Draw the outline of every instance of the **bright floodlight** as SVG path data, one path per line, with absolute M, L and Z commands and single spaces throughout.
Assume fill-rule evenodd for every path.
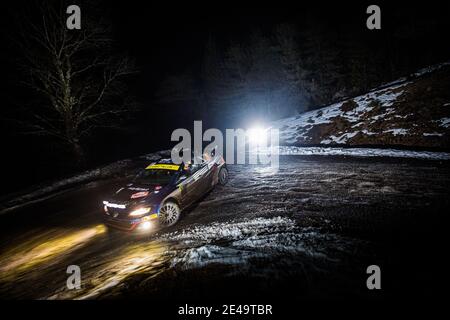
M 261 146 L 265 146 L 266 145 L 267 137 L 267 130 L 259 127 L 255 127 L 248 130 L 247 133 L 249 141 L 249 143 L 254 144 Z

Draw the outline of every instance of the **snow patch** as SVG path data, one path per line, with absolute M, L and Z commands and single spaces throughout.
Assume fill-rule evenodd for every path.
M 450 118 L 448 117 L 446 118 L 442 118 L 439 120 L 438 121 L 440 124 L 440 126 L 446 128 L 450 126 Z
M 450 66 L 450 61 L 448 62 L 446 62 L 439 64 L 427 67 L 419 70 L 418 72 L 414 73 L 413 72 L 413 76 L 421 76 L 431 72 L 436 71 L 446 66 Z
M 377 135 L 377 133 L 371 132 L 365 129 L 360 132 L 366 135 Z
M 406 129 L 399 128 L 395 128 L 393 129 L 386 130 L 383 132 L 388 133 L 390 133 L 394 135 L 406 135 L 408 134 L 408 130 Z
M 373 116 L 372 121 L 384 117 L 390 113 L 394 112 L 394 108 L 389 108 L 394 104 L 398 97 L 403 94 L 403 90 L 398 90 L 410 83 L 406 82 L 388 88 L 375 91 L 354 98 L 353 100 L 356 104 L 355 108 L 349 111 L 343 112 L 342 107 L 345 102 L 349 100 L 333 104 L 327 107 L 318 110 L 310 111 L 294 117 L 287 118 L 272 122 L 272 127 L 280 129 L 281 139 L 288 143 L 294 143 L 299 139 L 305 140 L 309 131 L 312 127 L 317 125 L 333 123 L 335 118 L 340 117 L 351 123 L 355 123 L 354 127 L 360 125 L 362 115 L 374 109 L 370 105 L 372 101 L 377 101 L 384 109 L 384 114 Z M 345 143 L 348 139 L 357 134 L 356 131 L 351 133 L 345 133 L 340 136 L 330 136 L 321 143 L 328 144 L 334 142 Z
M 404 150 L 388 149 L 366 148 L 350 148 L 328 147 L 306 147 L 284 146 L 279 146 L 278 149 L 279 155 L 320 155 L 343 156 L 372 157 L 385 157 L 406 158 L 410 158 L 430 160 L 450 160 L 450 153 L 442 152 L 418 151 Z
M 321 143 L 322 144 L 328 144 L 332 143 L 341 144 L 345 144 L 348 140 L 349 139 L 353 137 L 360 132 L 358 131 L 354 131 L 356 132 L 345 133 L 337 137 L 333 135 L 332 135 L 327 139 L 322 140 Z
M 443 136 L 443 133 L 440 133 L 435 132 L 431 133 L 423 133 L 423 136 Z
M 348 139 L 357 134 L 352 129 L 366 127 L 373 124 L 378 121 L 384 120 L 393 122 L 391 128 L 384 132 L 372 133 L 367 135 L 382 135 L 386 133 L 405 138 L 412 134 L 400 125 L 396 125 L 398 120 L 407 119 L 411 115 L 396 114 L 402 111 L 396 109 L 396 102 L 401 103 L 400 98 L 408 88 L 407 86 L 413 83 L 418 77 L 435 71 L 450 65 L 450 61 L 422 69 L 408 77 L 401 78 L 390 83 L 385 84 L 365 94 L 330 105 L 320 109 L 311 111 L 292 117 L 279 120 L 272 122 L 272 127 L 279 129 L 280 135 L 280 140 L 287 144 L 305 143 L 322 144 L 343 144 L 350 143 Z M 351 129 L 339 132 L 337 130 L 340 119 L 350 123 Z M 442 118 L 437 122 L 441 127 L 448 128 L 450 125 L 450 118 Z M 322 129 L 317 126 L 329 124 L 330 126 Z M 327 132 L 326 135 L 320 135 L 322 132 Z M 450 103 L 443 104 L 446 108 Z M 318 128 L 318 132 L 311 131 Z M 332 126 L 336 123 L 336 127 Z
M 242 237 L 246 237 L 260 231 L 269 232 L 277 232 L 281 230 L 292 230 L 295 226 L 294 221 L 285 217 L 276 217 L 274 218 L 256 218 L 251 220 L 235 221 L 224 223 L 213 223 L 207 226 L 201 225 L 163 235 L 161 239 L 169 241 L 178 241 L 188 245 L 199 242 L 204 242 L 208 243 L 219 238 L 231 240 L 238 239 Z
M 163 235 L 162 239 L 171 242 L 176 242 L 177 246 L 172 261 L 172 267 L 178 267 L 186 269 L 203 267 L 210 264 L 223 264 L 237 266 L 241 269 L 243 264 L 247 264 L 250 259 L 262 259 L 275 256 L 280 254 L 284 255 L 288 254 L 297 255 L 302 254 L 317 258 L 333 260 L 335 257 L 329 257 L 325 252 L 331 252 L 341 251 L 351 245 L 349 240 L 336 235 L 323 233 L 314 228 L 301 228 L 297 226 L 294 220 L 285 217 L 265 218 L 259 218 L 249 220 L 235 221 L 197 226 Z

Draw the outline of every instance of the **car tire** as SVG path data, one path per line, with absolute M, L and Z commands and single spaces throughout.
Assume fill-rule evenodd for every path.
M 176 203 L 172 201 L 166 201 L 161 207 L 159 211 L 159 221 L 162 226 L 164 226 L 168 227 L 173 225 L 177 223 L 180 217 L 181 213 L 181 211 L 177 203 Z
M 220 185 L 224 185 L 228 182 L 228 178 L 229 176 L 227 168 L 223 167 L 222 167 L 219 172 L 218 175 L 218 181 Z

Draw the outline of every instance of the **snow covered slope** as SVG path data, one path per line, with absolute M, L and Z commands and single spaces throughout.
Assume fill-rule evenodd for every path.
M 280 140 L 283 145 L 392 145 L 448 148 L 450 139 L 450 62 L 421 70 L 407 77 L 385 85 L 366 94 L 353 98 L 319 109 L 273 122 L 272 126 L 280 130 Z

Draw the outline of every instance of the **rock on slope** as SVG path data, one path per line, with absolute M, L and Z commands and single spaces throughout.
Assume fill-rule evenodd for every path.
M 424 69 L 407 77 L 383 86 L 363 95 L 293 117 L 283 119 L 273 122 L 273 127 L 280 129 L 280 139 L 283 145 L 379 145 L 449 148 L 450 136 L 450 63 L 446 63 Z

